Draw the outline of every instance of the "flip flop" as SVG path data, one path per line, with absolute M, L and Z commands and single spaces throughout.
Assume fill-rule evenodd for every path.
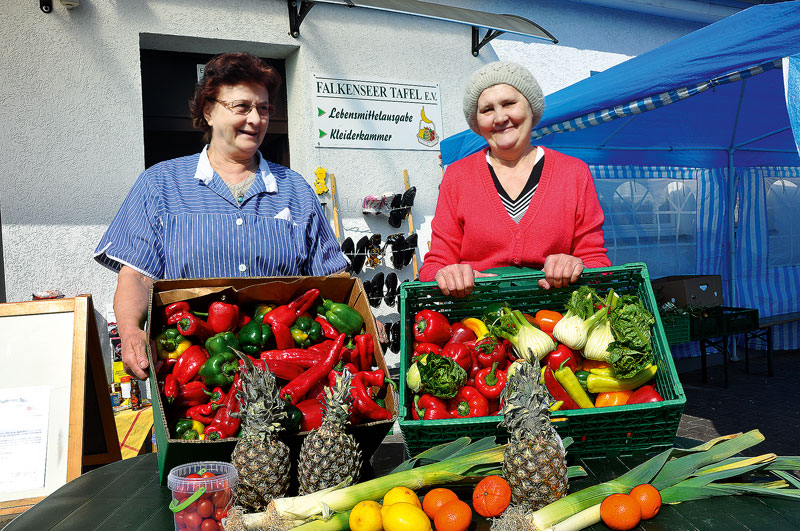
M 355 253 L 355 248 L 353 240 L 348 236 L 341 244 L 341 249 L 348 261 L 348 265 L 346 269 L 347 273 L 348 272 L 352 271 L 352 267 Z
M 397 276 L 394 272 L 390 272 L 385 278 L 386 294 L 385 292 L 384 301 L 389 307 L 394 307 L 396 298 L 399 294 L 398 287 L 398 280 Z
M 388 223 L 392 228 L 399 228 L 402 222 L 408 214 L 414 202 L 416 192 L 416 188 L 412 186 L 400 196 L 397 193 L 392 200 Z
M 363 267 L 367 256 L 367 251 L 369 243 L 369 238 L 365 235 L 357 242 L 355 252 L 354 258 L 352 262 L 352 272 L 357 275 L 361 273 Z
M 370 288 L 367 292 L 369 302 L 371 306 L 376 308 L 380 306 L 381 301 L 384 295 L 384 272 L 379 272 L 370 280 Z

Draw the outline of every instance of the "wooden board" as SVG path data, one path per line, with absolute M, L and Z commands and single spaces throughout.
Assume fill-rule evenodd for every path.
M 121 459 L 108 392 L 94 313 L 89 295 L 75 298 L 0 304 L 0 362 L 7 370 L 0 372 L 0 388 L 7 396 L 30 395 L 30 390 L 38 390 L 50 400 L 45 407 L 47 424 L 41 436 L 46 442 L 43 485 L 22 490 L 4 489 L 0 494 L 0 514 L 19 514 L 80 474 L 84 465 L 102 464 Z

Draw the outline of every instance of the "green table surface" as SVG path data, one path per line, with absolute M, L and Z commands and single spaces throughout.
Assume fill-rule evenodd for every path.
M 4 531 L 43 530 L 167 530 L 174 529 L 173 516 L 168 507 L 171 497 L 170 489 L 159 485 L 156 454 L 149 454 L 110 464 L 87 473 L 65 485 L 8 524 Z M 719 530 L 767 530 L 772 531 L 800 529 L 800 502 L 744 496 L 715 498 L 671 506 L 664 506 L 656 518 L 642 523 L 637 529 L 670 531 Z M 604 458 L 580 460 L 590 476 L 571 481 L 570 492 L 617 477 L 643 460 L 640 458 Z M 477 531 L 489 530 L 488 521 L 476 518 L 470 529 Z M 588 529 L 599 531 L 608 529 L 604 524 L 598 524 Z

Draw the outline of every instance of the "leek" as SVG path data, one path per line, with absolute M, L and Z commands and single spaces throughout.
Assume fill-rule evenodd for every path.
M 660 491 L 663 503 L 676 503 L 715 496 L 751 494 L 800 500 L 800 480 L 783 471 L 799 468 L 800 460 L 795 457 L 779 457 L 769 454 L 752 458 L 731 458 L 736 454 L 763 441 L 764 437 L 756 429 L 747 433 L 721 437 L 689 449 L 670 449 L 648 460 L 618 478 L 568 495 L 537 511 L 521 515 L 518 509 L 510 509 L 492 524 L 492 531 L 577 531 L 600 522 L 600 504 L 606 496 L 616 493 L 627 493 L 635 486 L 642 483 L 650 483 Z M 779 481 L 762 481 L 763 473 L 771 473 L 778 477 Z M 728 482 L 720 481 L 731 477 L 740 477 L 753 480 L 744 482 Z
M 492 334 L 509 340 L 520 357 L 531 363 L 534 358 L 540 359 L 557 348 L 555 343 L 549 335 L 531 324 L 520 311 L 503 307 L 501 316 L 491 327 Z

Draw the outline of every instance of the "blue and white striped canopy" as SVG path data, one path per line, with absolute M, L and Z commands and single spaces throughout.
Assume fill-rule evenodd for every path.
M 533 143 L 549 146 L 582 159 L 591 164 L 632 164 L 728 167 L 728 150 L 733 147 L 735 165 L 800 165 L 789 120 L 780 59 L 800 53 L 800 1 L 754 6 L 545 97 L 545 113 L 533 135 Z M 447 165 L 486 146 L 484 139 L 468 130 L 443 140 L 441 149 L 443 160 Z

